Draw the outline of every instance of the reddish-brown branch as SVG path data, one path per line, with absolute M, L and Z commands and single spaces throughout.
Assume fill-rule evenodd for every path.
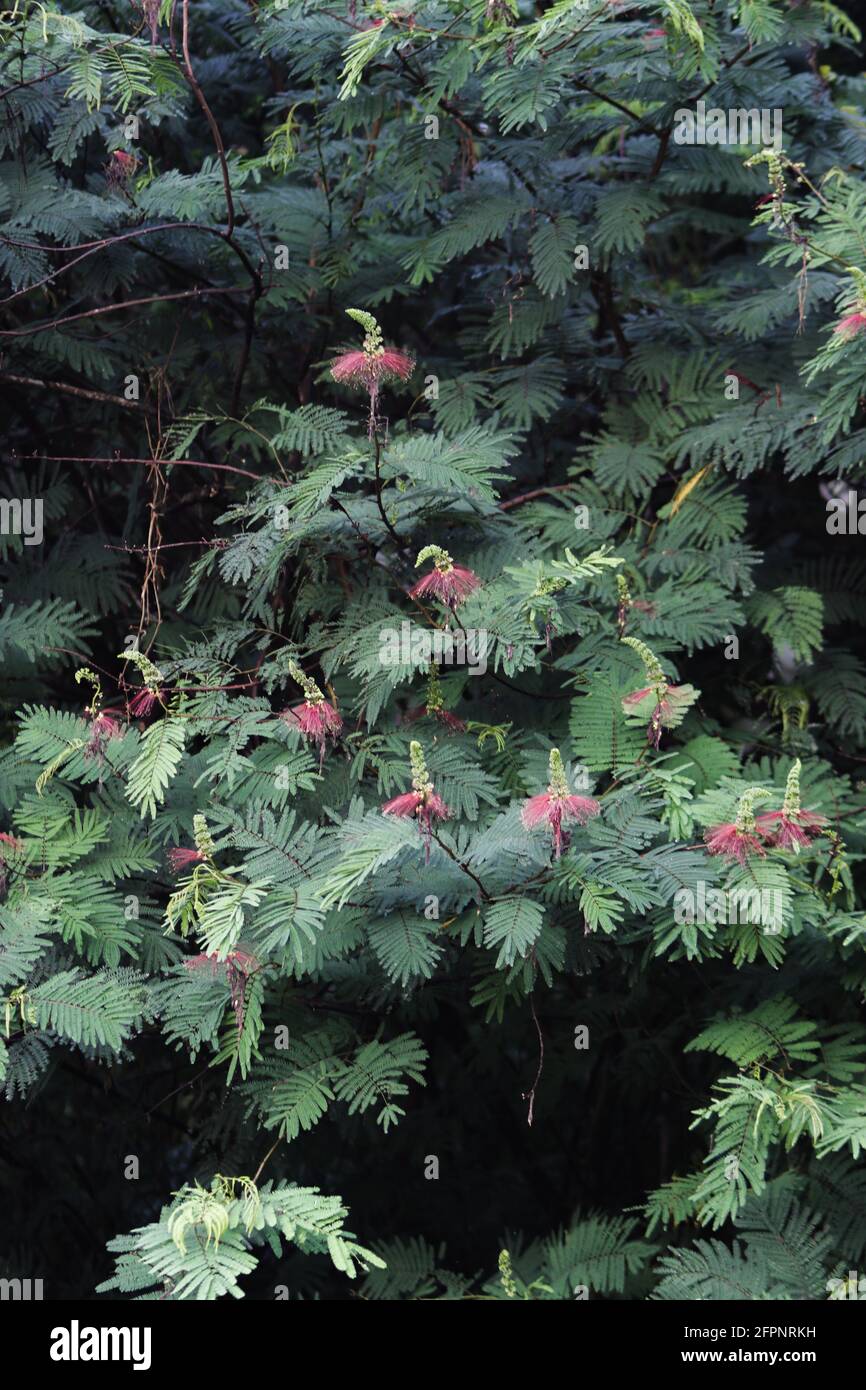
M 35 378 L 20 376 L 8 373 L 0 373 L 0 380 L 23 386 L 30 386 L 45 390 L 57 391 L 102 403 L 109 403 L 125 409 L 140 410 L 144 409 L 141 403 L 98 391 L 60 382 L 48 382 Z
M 520 495 L 515 498 L 498 503 L 500 510 L 508 510 L 543 495 L 561 492 L 576 488 L 578 484 L 573 482 L 563 484 L 541 487 Z
M 220 295 L 247 294 L 245 287 L 207 287 L 146 297 L 102 306 L 50 321 L 12 330 L 0 330 L 0 337 L 14 338 L 51 330 L 72 322 L 99 317 L 106 314 L 147 304 L 198 298 L 208 295 Z
M 229 172 L 221 133 L 193 69 L 189 49 L 189 0 L 182 0 L 182 49 L 187 80 L 210 128 L 222 174 L 227 213 L 226 239 L 232 236 L 235 223 L 235 216 Z
M 124 464 L 151 466 L 156 462 L 168 467 L 192 467 L 224 471 L 247 477 L 256 481 L 263 481 L 262 475 L 231 465 L 214 463 L 198 460 L 180 460 L 144 458 L 69 456 L 38 454 L 34 452 L 32 455 L 16 455 L 23 463 L 29 460 L 41 462 L 69 462 L 101 465 Z M 275 483 L 284 486 L 279 479 L 273 479 Z

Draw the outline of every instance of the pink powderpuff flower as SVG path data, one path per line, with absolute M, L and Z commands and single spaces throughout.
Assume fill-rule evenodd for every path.
M 866 325 L 866 312 L 859 311 L 848 315 L 837 324 L 834 329 L 834 333 L 842 335 L 847 338 L 851 338 L 862 332 Z
M 466 725 L 463 720 L 449 711 L 444 709 L 435 709 L 433 712 L 435 718 L 453 733 L 462 733 L 466 731 Z
M 691 692 L 689 687 L 673 686 L 665 682 L 656 686 L 648 686 L 635 691 L 623 697 L 622 706 L 626 713 L 639 713 L 641 705 L 653 695 L 654 703 L 647 731 L 649 743 L 657 749 L 660 744 L 662 728 L 670 726 L 674 722 L 679 706 L 690 700 Z
M 478 577 L 469 569 L 459 566 L 453 566 L 446 571 L 435 568 L 418 582 L 409 592 L 411 597 L 434 596 L 453 609 L 465 600 L 480 584 Z
M 416 569 L 429 558 L 434 559 L 434 568 L 409 591 L 409 596 L 415 598 L 431 595 L 437 598 L 453 611 L 480 586 L 481 581 L 469 568 L 455 565 L 449 553 L 438 546 L 430 545 L 420 551 L 416 560 Z
M 407 817 L 415 815 L 418 809 L 423 803 L 424 799 L 421 793 L 414 791 L 400 794 L 382 806 L 382 813 L 403 817 Z
M 299 731 L 322 747 L 328 737 L 335 738 L 342 730 L 343 722 L 338 712 L 325 698 L 314 702 L 307 701 L 286 711 L 282 717 L 299 729 Z
M 797 851 L 810 845 L 813 838 L 821 834 L 827 822 L 824 816 L 802 811 L 792 815 L 787 815 L 782 811 L 772 811 L 759 815 L 756 819 L 757 831 L 772 845 L 779 848 Z
M 124 732 L 119 720 L 122 716 L 120 711 L 112 709 L 107 709 L 96 715 L 93 721 L 94 726 L 98 726 L 109 738 L 118 737 Z
M 187 969 L 194 970 L 208 968 L 214 975 L 218 969 L 230 965 L 247 975 L 254 972 L 258 967 L 259 963 L 256 957 L 242 945 L 228 952 L 224 960 L 216 953 L 200 953 L 185 959 L 184 964 Z
M 640 707 L 651 695 L 655 695 L 658 700 L 658 686 L 647 686 L 631 692 L 622 698 L 622 704 L 626 713 L 635 713 L 639 712 Z
M 240 943 L 236 948 L 228 953 L 227 960 L 237 969 L 248 975 L 259 969 L 259 962 L 256 956 Z
M 203 862 L 206 855 L 200 850 L 180 847 L 176 847 L 169 850 L 166 856 L 172 872 L 177 876 L 186 868 L 196 863 Z
M 549 765 L 550 781 L 547 792 L 529 798 L 524 804 L 521 814 L 522 823 L 526 829 L 532 829 L 545 822 L 551 827 L 555 858 L 560 859 L 563 847 L 567 847 L 570 838 L 563 831 L 563 824 L 574 823 L 582 825 L 601 812 L 601 805 L 593 798 L 580 796 L 570 793 L 559 749 L 553 749 L 550 754 Z
M 424 713 L 430 713 L 442 724 L 453 733 L 462 733 L 466 731 L 466 725 L 464 721 L 449 711 L 442 708 L 436 708 L 431 711 L 425 706 Z
M 720 855 L 743 864 L 751 853 L 764 857 L 766 852 L 756 834 L 741 829 L 734 823 L 724 823 L 707 831 L 704 838 L 708 852 L 713 855 Z
M 148 715 L 157 701 L 162 698 L 163 692 L 144 686 L 131 700 L 129 706 L 130 713 L 137 717 L 144 717 Z
M 756 832 L 756 820 L 754 812 L 754 803 L 759 798 L 766 798 L 771 794 L 762 788 L 750 787 L 740 796 L 736 820 L 731 823 L 724 823 L 709 829 L 704 837 L 708 853 L 744 864 L 749 856 L 754 854 L 765 858 L 766 851 Z
M 23 849 L 23 842 L 15 837 L 5 832 L 0 832 L 0 842 L 9 846 L 15 851 Z
M 363 351 L 350 351 L 339 356 L 331 363 L 331 375 L 335 381 L 365 388 L 369 392 L 377 392 L 383 382 L 408 379 L 414 369 L 413 357 L 396 349 L 384 349 L 377 355 L 369 355 Z
M 549 792 L 532 797 L 525 802 L 521 815 L 525 828 L 531 829 L 545 821 L 552 828 L 555 857 L 560 858 L 563 846 L 567 847 L 568 837 L 563 834 L 562 824 L 572 822 L 583 825 L 592 817 L 600 813 L 600 804 L 593 799 L 572 794 L 559 798 Z
M 400 794 L 382 806 L 382 814 L 403 817 L 417 816 L 428 841 L 428 859 L 429 857 L 429 837 L 432 832 L 432 822 L 437 819 L 448 819 L 452 813 L 440 796 L 432 790 L 426 793 L 415 791 Z
M 801 810 L 799 777 L 802 765 L 800 760 L 796 758 L 787 776 L 783 806 L 781 810 L 769 811 L 756 817 L 757 831 L 774 847 L 799 853 L 800 849 L 810 846 L 812 838 L 822 834 L 828 823 L 823 815 Z
M 658 659 L 646 644 L 634 637 L 621 637 L 621 641 L 633 649 L 643 661 L 648 682 L 646 686 L 631 692 L 622 698 L 621 705 L 626 714 L 642 714 L 644 705 L 652 711 L 647 729 L 648 743 L 655 748 L 659 747 L 662 729 L 675 726 L 679 721 L 683 712 L 699 694 L 691 685 L 677 686 L 669 683 Z
M 362 350 L 354 350 L 340 355 L 331 364 L 331 376 L 335 381 L 363 388 L 368 392 L 370 405 L 368 433 L 372 439 L 378 428 L 377 402 L 381 386 L 388 381 L 406 380 L 414 369 L 414 358 L 394 348 L 386 348 L 383 343 L 381 328 L 373 315 L 364 310 L 348 309 L 346 313 L 366 330 Z
M 429 860 L 433 821 L 448 819 L 452 813 L 450 809 L 435 791 L 427 770 L 421 745 L 413 740 L 410 744 L 410 757 L 413 790 L 399 795 L 382 806 L 382 814 L 403 817 L 417 817 L 426 845 L 426 859 Z
M 325 743 L 328 738 L 335 742 L 343 727 L 343 721 L 335 707 L 328 702 L 316 683 L 304 674 L 294 661 L 288 661 L 288 669 L 292 678 L 303 690 L 306 698 L 303 703 L 285 711 L 280 716 L 286 723 L 300 731 L 303 735 L 318 745 L 320 752 L 320 769 L 324 759 Z
M 118 711 L 104 711 L 93 718 L 90 725 L 90 735 L 84 750 L 84 758 L 103 760 L 107 743 L 112 739 L 121 737 L 124 731 L 118 720 L 113 717 Z
M 109 162 L 103 167 L 107 183 L 110 188 L 126 188 L 134 175 L 138 166 L 138 160 L 133 154 L 120 150 L 114 150 L 111 155 Z

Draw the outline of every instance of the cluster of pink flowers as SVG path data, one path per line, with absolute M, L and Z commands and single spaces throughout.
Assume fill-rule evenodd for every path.
M 756 824 L 759 832 L 770 845 L 783 849 L 798 852 L 802 848 L 808 847 L 812 839 L 822 834 L 827 824 L 827 819 L 819 814 L 803 811 L 792 812 L 781 809 L 756 816 Z
M 206 857 L 202 850 L 179 847 L 174 847 L 167 851 L 166 857 L 172 873 L 176 876 L 192 865 L 204 861 Z
M 426 856 L 429 861 L 433 822 L 449 818 L 453 813 L 436 791 L 429 776 L 421 744 L 413 740 L 410 744 L 410 762 L 412 777 L 412 791 L 400 794 L 381 807 L 383 814 L 401 817 L 417 817 L 426 847 Z
M 644 707 L 649 708 L 650 699 L 652 699 L 651 717 L 647 727 L 648 742 L 657 749 L 660 745 L 662 730 L 674 724 L 679 710 L 690 701 L 691 695 L 689 688 L 672 685 L 665 682 L 659 685 L 643 687 L 623 697 L 622 706 L 626 713 L 641 713 Z
M 837 324 L 834 329 L 834 333 L 842 335 L 846 337 L 854 337 L 866 328 L 866 312 L 858 311 L 848 315 Z
M 415 366 L 412 358 L 396 349 L 383 348 L 377 356 L 361 350 L 349 351 L 336 358 L 331 365 L 332 378 L 339 383 L 362 387 L 370 393 L 378 392 L 380 385 L 390 380 L 407 380 Z
M 754 816 L 750 826 L 739 813 L 735 822 L 722 824 L 707 831 L 705 835 L 705 843 L 710 854 L 744 863 L 750 854 L 756 854 L 761 857 L 765 856 L 766 851 L 754 828 Z
M 552 749 L 549 760 L 549 783 L 547 792 L 530 798 L 524 804 L 521 815 L 524 828 L 532 829 L 544 822 L 551 828 L 555 859 L 559 859 L 563 848 L 569 844 L 569 837 L 563 830 L 563 824 L 573 823 L 582 825 L 601 812 L 601 806 L 595 799 L 570 793 L 559 749 Z
M 334 381 L 365 389 L 370 399 L 369 432 L 372 437 L 378 426 L 377 405 L 380 387 L 388 381 L 407 380 L 414 369 L 414 360 L 409 354 L 384 346 L 380 327 L 374 316 L 366 311 L 351 309 L 346 312 L 366 330 L 362 349 L 343 353 L 331 363 L 331 375 Z
M 285 712 L 283 716 L 287 723 L 293 724 L 307 737 L 322 747 L 327 738 L 335 739 L 342 729 L 343 722 L 338 712 L 323 696 L 320 700 L 307 700 Z
M 663 728 L 675 726 L 698 693 L 690 685 L 680 686 L 671 684 L 667 679 L 657 658 L 647 645 L 634 637 L 622 637 L 623 643 L 633 648 L 644 662 L 648 684 L 624 696 L 621 702 L 624 713 L 639 715 L 646 712 L 650 714 L 647 730 L 648 743 L 655 748 L 659 747 Z
M 110 740 L 122 737 L 125 731 L 124 725 L 120 722 L 124 717 L 121 711 L 101 707 L 103 697 L 100 678 L 93 670 L 87 667 L 79 667 L 75 673 L 76 683 L 87 682 L 93 687 L 93 695 L 89 704 L 85 706 L 83 712 L 88 721 L 88 736 L 83 752 L 85 759 L 96 759 L 101 766 L 105 756 L 105 749 Z
M 834 328 L 834 334 L 839 335 L 845 339 L 851 339 L 862 333 L 866 325 L 866 274 L 856 267 L 849 265 L 848 270 L 853 282 L 854 294 L 849 302 L 849 311 Z
M 121 737 L 125 730 L 119 720 L 122 716 L 119 711 L 111 710 L 106 710 L 96 714 L 91 721 L 88 741 L 84 749 L 84 758 L 89 759 L 96 759 L 101 763 L 104 758 L 106 746 L 110 740 Z
M 110 188 L 126 188 L 134 175 L 138 166 L 138 160 L 133 154 L 120 150 L 114 150 L 104 169 L 105 177 Z
M 130 713 L 136 717 L 146 717 L 151 711 L 156 703 L 164 699 L 165 692 L 145 686 L 134 695 L 129 704 Z
M 705 841 L 708 852 L 744 864 L 750 855 L 765 856 L 767 846 L 797 852 L 811 844 L 813 838 L 822 834 L 827 824 L 826 817 L 801 809 L 799 781 L 801 763 L 798 758 L 789 771 L 782 808 L 755 815 L 754 804 L 757 799 L 770 797 L 770 793 L 760 788 L 749 788 L 741 795 L 735 821 L 714 826 L 706 832 Z
M 176 875 L 193 865 L 212 860 L 217 850 L 209 830 L 206 819 L 202 814 L 196 814 L 193 818 L 193 830 L 196 848 L 175 847 L 167 852 L 167 858 L 170 868 Z
M 304 702 L 283 712 L 280 717 L 291 726 L 296 728 L 306 737 L 318 745 L 320 753 L 320 768 L 323 762 L 326 742 L 329 738 L 335 742 L 343 727 L 343 721 L 337 710 L 325 697 L 315 682 L 306 676 L 294 662 L 289 662 L 289 670 L 292 677 L 303 689 L 306 697 Z
M 453 611 L 462 603 L 480 586 L 480 580 L 472 570 L 455 564 L 448 552 L 436 545 L 428 545 L 420 551 L 416 560 L 416 568 L 431 558 L 434 562 L 433 569 L 418 582 L 409 592 L 409 597 L 418 598 L 430 596 L 438 599 Z

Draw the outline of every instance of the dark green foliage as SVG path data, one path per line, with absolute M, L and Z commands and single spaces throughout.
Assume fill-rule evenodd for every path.
M 864 478 L 865 144 L 859 31 L 841 9 L 813 0 L 455 1 L 394 10 L 374 0 L 180 0 L 151 14 L 119 0 L 58 9 L 24 1 L 0 25 L 3 470 L 0 594 L 0 1073 L 8 1102 L 0 1152 L 4 1213 L 0 1276 L 45 1278 L 46 1296 L 414 1298 L 820 1299 L 839 1295 L 866 1247 L 866 936 L 860 867 L 866 850 L 864 576 L 855 495 Z M 769 838 L 737 859 L 708 853 L 705 836 L 735 821 L 751 786 L 758 815 L 780 810 L 800 763 L 801 808 L 820 817 L 799 853 Z M 782 111 L 781 149 L 680 143 L 681 109 Z M 587 808 L 560 826 L 521 813 L 561 775 Z M 373 394 L 334 358 L 362 351 L 393 371 Z M 478 580 L 453 609 L 418 581 L 456 582 L 443 551 Z M 305 702 L 342 720 L 316 741 L 294 713 Z M 413 781 L 430 818 L 382 813 Z M 42 501 L 40 537 L 12 523 L 22 499 Z M 831 525 L 832 497 L 854 495 L 854 535 Z

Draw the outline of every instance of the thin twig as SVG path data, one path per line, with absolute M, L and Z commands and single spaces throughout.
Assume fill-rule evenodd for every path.
M 522 1099 L 529 1101 L 527 1123 L 531 1127 L 533 1123 L 536 1094 L 542 1076 L 544 1063 L 544 1040 L 543 1035 L 536 1012 L 533 996 L 530 992 L 529 1000 L 532 1016 L 537 1032 L 539 1043 L 539 1059 L 537 1071 L 530 1091 L 522 1093 Z
M 116 456 L 108 457 L 62 456 L 39 454 L 35 452 L 31 455 L 20 454 L 16 456 L 20 461 L 51 462 L 70 462 L 90 464 L 123 464 L 149 466 L 156 460 L 152 458 L 133 458 Z M 236 466 L 197 460 L 183 460 L 162 459 L 157 461 L 168 467 L 195 467 L 229 472 L 250 478 L 257 482 L 264 480 L 262 476 Z M 276 484 L 286 486 L 277 479 L 272 479 Z
M 229 295 L 248 292 L 244 286 L 236 287 L 200 287 L 190 290 L 150 296 L 110 304 L 45 322 L 13 330 L 0 330 L 0 337 L 14 338 L 55 329 L 66 324 L 152 303 L 161 303 L 192 298 L 200 298 L 207 295 Z
M 7 381 L 14 384 L 61 392 L 102 403 L 109 403 L 122 408 L 141 411 L 145 408 L 140 402 L 126 399 L 107 393 L 60 382 L 47 382 L 39 379 L 0 372 L 0 381 Z

